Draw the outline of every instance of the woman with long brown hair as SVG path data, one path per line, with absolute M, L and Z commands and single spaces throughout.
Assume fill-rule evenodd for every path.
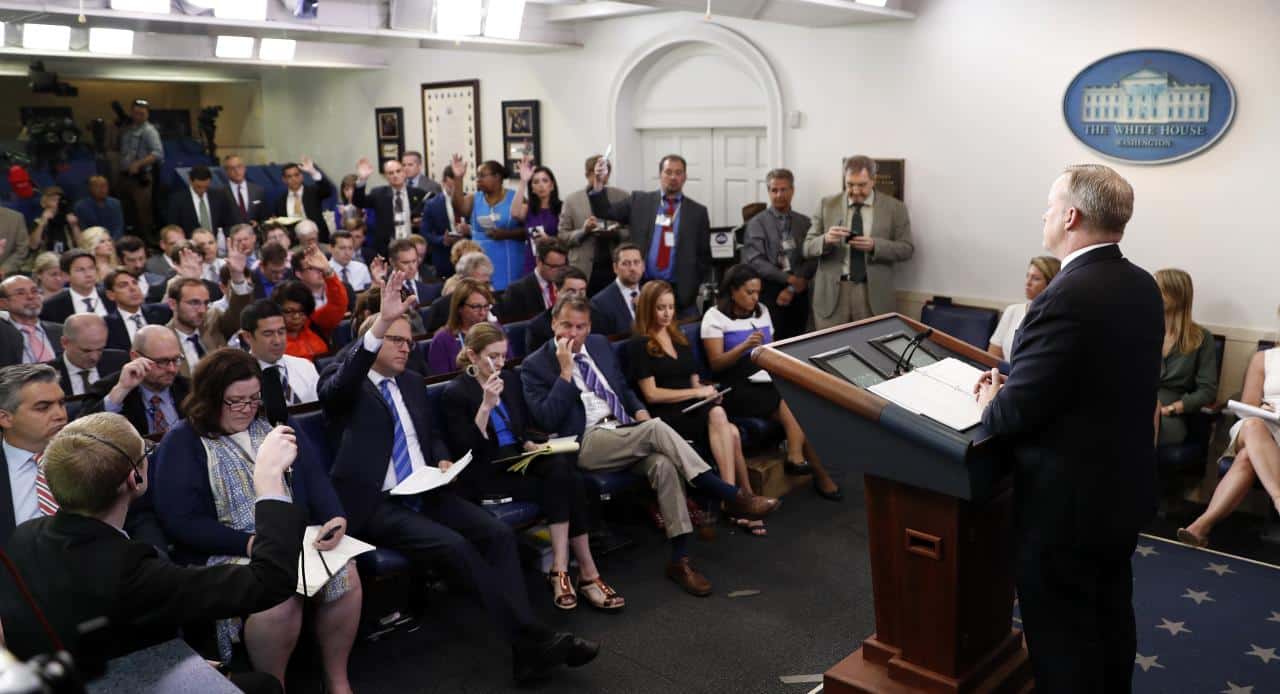
M 1197 412 L 1216 398 L 1218 386 L 1218 364 L 1211 332 L 1193 321 L 1192 314 L 1194 292 L 1191 276 L 1181 269 L 1165 268 L 1153 273 L 1165 306 L 1165 335 L 1162 354 L 1161 375 L 1157 394 L 1161 417 L 1158 443 L 1162 445 L 1182 443 L 1188 434 L 1184 415 Z

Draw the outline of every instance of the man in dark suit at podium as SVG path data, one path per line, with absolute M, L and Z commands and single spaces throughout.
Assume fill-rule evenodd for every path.
M 1044 218 L 1044 246 L 1062 260 L 1062 270 L 1030 307 L 1015 341 L 1010 375 L 1002 385 L 986 376 L 977 388 L 985 429 L 1006 439 L 1013 454 L 1017 590 L 1038 692 L 1129 692 L 1136 651 L 1130 560 L 1141 528 L 1153 517 L 1157 502 L 1153 428 L 1164 330 L 1162 298 L 1152 276 L 1123 257 L 1117 244 L 1132 213 L 1133 189 L 1119 174 L 1103 165 L 1070 166 L 1053 184 Z

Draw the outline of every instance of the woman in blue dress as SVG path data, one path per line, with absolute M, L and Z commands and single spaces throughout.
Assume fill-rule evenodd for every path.
M 497 161 L 485 161 L 476 168 L 476 193 L 463 193 L 463 186 L 455 186 L 453 194 L 453 206 L 456 213 L 468 218 L 472 229 L 472 237 L 494 264 L 492 284 L 495 291 L 501 291 L 524 274 L 525 245 L 528 237 L 524 222 L 527 210 L 525 192 L 534 169 L 531 160 L 525 159 L 520 166 L 520 183 L 514 190 L 505 188 L 504 182 L 508 174 L 505 166 Z M 459 155 L 453 155 L 452 166 L 456 180 L 465 182 L 466 164 Z

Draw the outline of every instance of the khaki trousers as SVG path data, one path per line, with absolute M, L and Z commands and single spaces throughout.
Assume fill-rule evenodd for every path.
M 665 522 L 667 537 L 673 537 L 692 532 L 693 528 L 688 512 L 685 491 L 685 483 L 710 469 L 694 449 L 669 426 L 660 420 L 651 419 L 629 427 L 610 429 L 596 426 L 588 428 L 583 435 L 578 458 L 580 468 L 590 471 L 608 471 L 625 469 L 634 465 L 646 475 L 657 496 L 660 511 Z
M 840 280 L 836 308 L 832 314 L 825 318 L 814 314 L 814 326 L 816 330 L 832 327 L 867 318 L 872 315 L 867 292 L 867 284 Z

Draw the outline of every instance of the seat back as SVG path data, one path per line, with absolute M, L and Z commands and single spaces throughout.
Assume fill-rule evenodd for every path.
M 167 303 L 161 302 L 156 302 L 143 305 L 144 311 L 150 312 L 156 310 L 163 319 L 161 324 L 168 323 L 172 318 L 172 309 Z
M 293 415 L 291 419 L 302 438 L 302 443 L 313 450 L 326 471 L 330 470 L 334 461 L 333 451 L 330 445 L 330 440 L 326 420 L 322 411 L 320 410 Z
M 509 348 L 512 358 L 516 359 L 520 359 L 526 356 L 526 340 L 529 326 L 531 321 L 526 320 L 503 324 L 501 327 L 506 334 L 508 340 Z
M 679 326 L 688 341 L 693 351 L 693 355 L 699 376 L 703 381 L 712 380 L 712 371 L 700 336 L 701 322 L 690 322 Z
M 339 350 L 352 340 L 352 321 L 348 318 L 341 321 L 330 335 L 331 346 L 335 352 Z
M 952 304 L 950 297 L 935 297 L 924 305 L 921 312 L 921 322 L 964 341 L 982 350 L 986 350 L 999 319 L 999 312 L 993 309 Z

